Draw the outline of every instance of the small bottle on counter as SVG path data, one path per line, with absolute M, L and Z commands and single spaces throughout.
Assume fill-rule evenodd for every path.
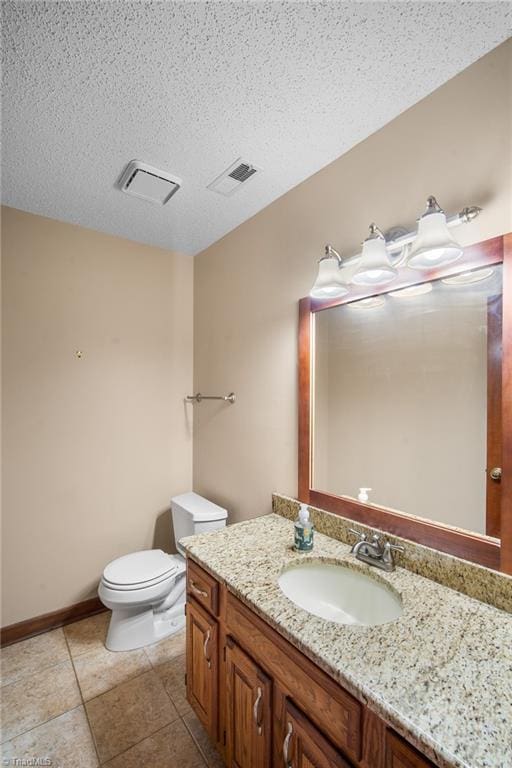
M 309 518 L 309 511 L 306 503 L 300 504 L 299 517 L 295 524 L 294 549 L 301 552 L 313 550 L 313 539 L 314 527 Z
M 358 500 L 362 502 L 367 502 L 369 498 L 368 496 L 368 492 L 373 490 L 371 489 L 373 488 L 367 488 L 362 487 L 359 489 Z

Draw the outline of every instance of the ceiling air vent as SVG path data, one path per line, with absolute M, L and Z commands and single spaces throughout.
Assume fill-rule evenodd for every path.
M 126 167 L 119 180 L 118 186 L 123 192 L 146 200 L 159 205 L 165 205 L 176 191 L 181 187 L 182 180 L 164 171 L 160 170 L 138 160 L 132 160 Z
M 233 194 L 243 185 L 247 184 L 250 179 L 261 169 L 238 158 L 238 159 L 213 181 L 208 186 L 209 189 L 225 196 L 229 196 Z

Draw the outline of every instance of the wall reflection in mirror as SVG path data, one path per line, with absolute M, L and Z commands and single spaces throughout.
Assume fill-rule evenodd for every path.
M 355 499 L 366 487 L 369 503 L 482 534 L 499 537 L 500 483 L 493 470 L 501 465 L 501 365 L 502 265 L 498 265 L 322 310 L 314 314 L 313 489 Z

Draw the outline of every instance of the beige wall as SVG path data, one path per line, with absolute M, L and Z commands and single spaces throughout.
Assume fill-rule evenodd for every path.
M 183 398 L 192 387 L 192 309 L 193 259 L 4 207 L 2 241 L 3 273 L 3 542 L 3 625 L 51 611 L 94 595 L 103 567 L 111 558 L 141 548 L 171 545 L 169 502 L 172 495 L 191 488 L 192 441 Z
M 479 204 L 486 210 L 477 221 L 456 231 L 463 245 L 511 230 L 512 41 L 508 41 L 326 168 L 316 174 L 196 257 L 194 370 L 195 388 L 214 393 L 235 390 L 238 402 L 233 406 L 204 403 L 195 407 L 194 442 L 194 489 L 228 507 L 232 521 L 268 512 L 273 489 L 295 496 L 297 488 L 297 365 L 296 344 L 298 299 L 309 292 L 324 244 L 328 241 L 348 255 L 356 251 L 372 219 L 384 230 L 397 223 L 412 227 L 428 195 L 433 193 L 450 213 L 467 204 Z

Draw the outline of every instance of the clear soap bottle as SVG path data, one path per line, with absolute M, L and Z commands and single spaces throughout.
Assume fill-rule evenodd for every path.
M 302 503 L 300 507 L 298 520 L 295 523 L 295 528 L 294 547 L 296 551 L 305 552 L 313 550 L 313 540 L 314 528 L 309 518 L 309 511 L 306 504 Z

